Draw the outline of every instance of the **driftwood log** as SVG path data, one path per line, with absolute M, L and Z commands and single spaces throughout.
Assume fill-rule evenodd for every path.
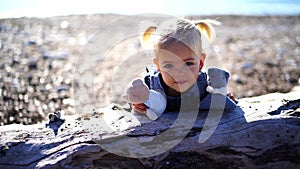
M 47 122 L 34 125 L 21 125 L 17 124 L 1 126 L 0 131 L 1 140 L 0 145 L 0 168 L 6 169 L 15 168 L 123 168 L 300 168 L 300 100 L 299 87 L 286 94 L 275 93 L 251 98 L 239 99 L 239 107 L 234 111 L 221 113 L 216 111 L 195 113 L 191 112 L 181 113 L 165 113 L 157 120 L 152 122 L 141 116 L 134 116 L 126 109 L 114 105 L 88 113 L 61 117 L 65 120 L 60 120 L 51 123 Z

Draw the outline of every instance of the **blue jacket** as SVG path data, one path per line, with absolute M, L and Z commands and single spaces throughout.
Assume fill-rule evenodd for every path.
M 187 91 L 183 93 L 178 93 L 180 92 L 175 93 L 171 94 L 167 91 L 169 91 L 169 87 L 164 83 L 161 74 L 157 71 L 150 71 L 144 80 L 146 84 L 149 88 L 150 89 L 161 91 L 166 95 L 167 101 L 167 106 L 165 112 L 179 112 L 181 107 L 181 104 L 191 104 L 195 101 L 199 109 L 207 110 L 211 108 L 216 109 L 234 109 L 236 106 L 236 104 L 232 102 L 230 98 L 217 94 L 211 94 L 206 91 L 208 84 L 207 74 L 203 72 L 199 72 L 197 83 Z M 181 102 L 183 97 L 186 101 Z M 189 106 L 184 106 L 187 107 Z

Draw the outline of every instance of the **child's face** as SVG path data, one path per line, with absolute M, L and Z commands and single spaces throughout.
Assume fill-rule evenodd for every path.
M 195 54 L 191 49 L 179 42 L 174 42 L 165 49 L 160 49 L 157 53 L 157 57 L 153 60 L 161 74 L 164 81 L 168 86 L 178 92 L 184 92 L 194 85 L 198 77 L 198 73 L 202 69 L 205 57 L 205 53 L 200 57 Z

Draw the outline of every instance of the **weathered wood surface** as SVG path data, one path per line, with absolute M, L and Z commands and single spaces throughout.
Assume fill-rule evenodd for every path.
M 224 112 L 219 120 L 220 112 L 199 112 L 197 119 L 194 112 L 177 114 L 173 113 L 165 113 L 157 121 L 149 122 L 144 117 L 137 118 L 127 111 L 114 106 L 100 109 L 96 112 L 71 116 L 64 116 L 65 122 L 61 124 L 57 123 L 49 124 L 44 123 L 26 126 L 14 124 L 0 127 L 1 144 L 0 155 L 0 168 L 73 168 L 205 168 L 298 168 L 300 164 L 300 104 L 299 87 L 292 92 L 285 94 L 274 93 L 258 97 L 241 99 L 238 108 L 232 112 Z M 57 128 L 57 135 L 54 133 Z

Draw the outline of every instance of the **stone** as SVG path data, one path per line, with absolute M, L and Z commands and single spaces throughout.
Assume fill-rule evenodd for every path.
M 36 70 L 38 67 L 38 62 L 37 64 L 38 60 L 37 59 L 31 58 L 28 62 L 28 66 L 29 70 Z
M 59 92 L 64 91 L 68 91 L 69 87 L 70 86 L 64 85 L 60 85 L 56 87 L 56 91 Z
M 69 55 L 70 55 L 68 51 L 60 50 L 56 51 L 44 51 L 42 52 L 43 54 L 44 59 L 48 59 L 59 60 L 63 60 L 68 59 Z

